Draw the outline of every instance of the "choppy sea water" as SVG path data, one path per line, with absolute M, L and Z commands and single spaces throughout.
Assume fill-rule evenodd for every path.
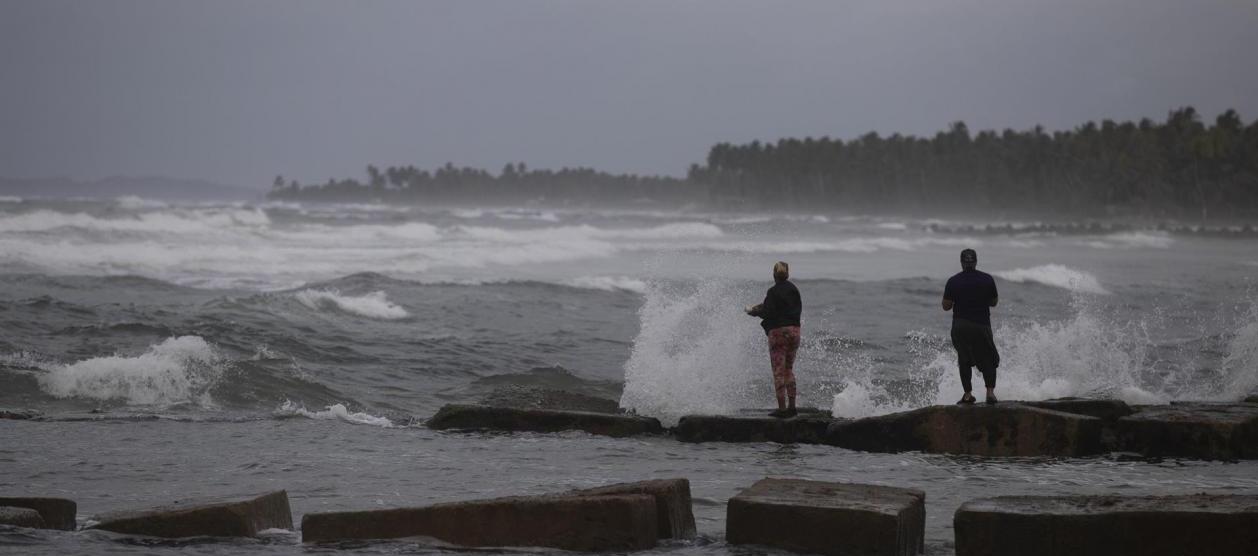
M 666 439 L 610 439 L 577 434 L 547 435 L 442 434 L 416 426 L 444 403 L 474 400 L 503 384 L 537 385 L 620 399 L 622 406 L 671 422 L 684 413 L 720 413 L 773 404 L 763 332 L 741 309 L 762 297 L 773 261 L 788 260 L 805 301 L 804 340 L 797 369 L 803 403 L 858 417 L 956 400 L 960 392 L 938 298 L 963 246 L 978 249 L 981 268 L 996 275 L 1002 297 L 993 319 L 1002 362 L 999 391 L 1005 399 L 1040 399 L 1070 395 L 1115 396 L 1140 404 L 1178 399 L 1235 400 L 1258 389 L 1258 248 L 1252 239 L 1221 239 L 1129 230 L 1083 234 L 1009 231 L 991 235 L 945 231 L 982 223 L 813 214 L 724 214 L 682 209 L 413 208 L 369 205 L 167 204 L 131 198 L 111 201 L 3 200 L 0 213 L 0 406 L 40 409 L 53 421 L 0 423 L 0 492 L 77 499 L 82 515 L 165 503 L 182 498 L 288 488 L 296 514 L 331 509 L 359 509 L 549 491 L 655 477 L 684 476 L 692 480 L 701 537 L 697 542 L 660 547 L 666 553 L 739 553 L 723 543 L 724 502 L 741 488 L 766 475 L 913 486 L 928 491 L 928 552 L 951 553 L 951 514 L 965 499 L 996 494 L 1258 492 L 1258 466 L 1250 463 L 1133 462 L 1109 460 L 982 460 L 936 456 L 864 454 L 830 447 L 677 443 Z M 278 534 L 257 541 L 150 544 L 100 533 L 0 532 L 0 550 L 17 554 L 302 552 L 295 536 Z M 408 553 L 434 550 L 406 542 L 341 547 L 348 553 Z

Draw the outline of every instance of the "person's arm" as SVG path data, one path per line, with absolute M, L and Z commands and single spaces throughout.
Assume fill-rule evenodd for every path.
M 945 289 L 942 301 L 942 307 L 945 312 L 953 310 L 954 302 L 952 298 L 952 283 L 950 279 L 945 288 Z
M 996 307 L 998 303 L 998 294 L 994 279 L 993 279 L 991 283 L 991 288 L 990 307 Z

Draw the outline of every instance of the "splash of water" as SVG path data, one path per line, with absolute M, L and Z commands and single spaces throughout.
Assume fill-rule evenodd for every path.
M 316 290 L 308 289 L 295 293 L 294 297 L 306 307 L 316 310 L 333 310 L 374 319 L 389 320 L 395 320 L 407 318 L 411 315 L 404 308 L 389 301 L 384 291 L 378 291 L 359 296 L 344 295 L 335 290 Z
M 130 405 L 146 405 L 166 406 L 183 403 L 190 403 L 209 408 L 214 404 L 207 393 L 222 374 L 224 360 L 211 345 L 199 336 L 184 336 L 170 338 L 149 348 L 145 353 L 132 357 L 115 355 L 88 359 L 73 364 L 52 366 L 38 378 L 41 389 L 51 395 L 61 398 L 85 398 L 101 400 L 121 400 Z

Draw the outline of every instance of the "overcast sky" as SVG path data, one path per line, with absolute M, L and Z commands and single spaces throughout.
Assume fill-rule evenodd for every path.
M 533 167 L 590 166 L 610 171 L 680 175 L 715 142 L 809 136 L 855 137 L 868 131 L 932 134 L 956 119 L 980 128 L 1071 128 L 1089 119 L 1163 118 L 1174 106 L 1194 105 L 1210 119 L 1228 106 L 1238 109 L 1247 123 L 1258 116 L 1258 1 L 1245 0 L 739 1 L 350 1 L 0 0 L 0 177 L 68 176 L 87 179 L 123 174 L 186 177 L 265 187 L 277 172 L 306 182 L 361 175 L 366 164 L 436 166 L 448 161 L 498 170 L 507 161 L 524 161 Z

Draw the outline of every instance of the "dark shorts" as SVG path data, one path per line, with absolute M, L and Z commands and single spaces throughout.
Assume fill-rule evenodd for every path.
M 982 372 L 995 370 L 999 366 L 1000 360 L 999 354 L 995 346 L 991 327 L 961 319 L 954 319 L 951 334 L 952 342 L 958 356 L 958 364 L 962 369 L 977 367 Z

